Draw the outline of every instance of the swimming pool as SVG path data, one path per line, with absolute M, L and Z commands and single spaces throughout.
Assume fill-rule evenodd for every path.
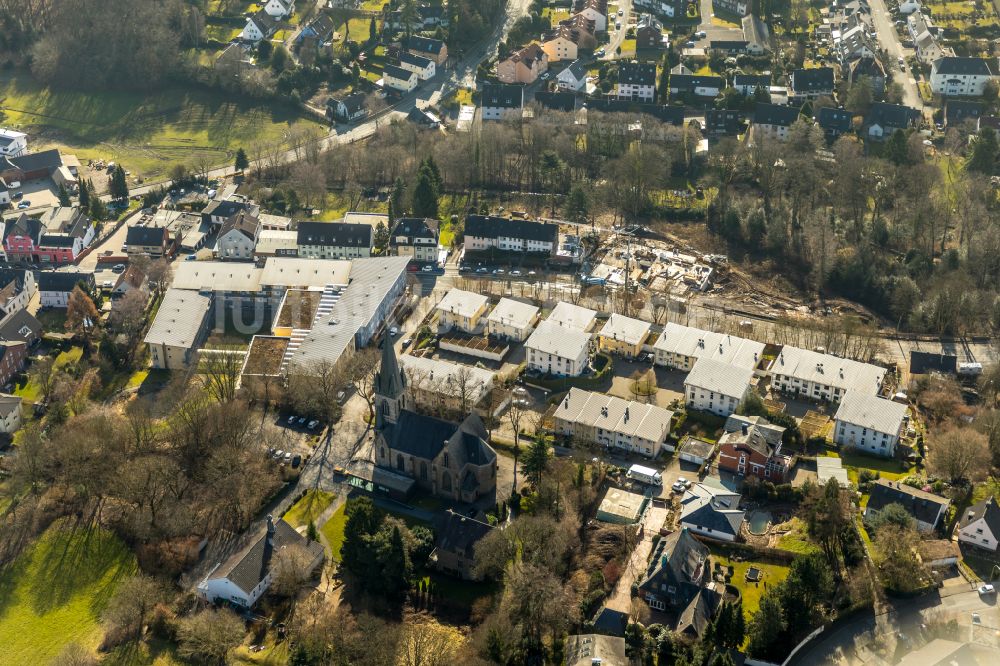
M 748 528 L 751 534 L 760 535 L 766 534 L 769 526 L 772 520 L 772 513 L 762 510 L 755 510 L 748 515 Z

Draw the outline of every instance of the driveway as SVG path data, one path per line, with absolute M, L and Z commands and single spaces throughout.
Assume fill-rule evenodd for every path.
M 885 0 L 870 0 L 871 12 L 879 43 L 888 53 L 889 66 L 893 71 L 893 80 L 901 83 L 904 93 L 903 104 L 918 109 L 923 109 L 923 102 L 919 94 L 912 71 L 900 72 L 896 61 L 899 56 L 907 58 L 913 55 L 913 49 L 904 49 L 895 28 L 892 15 L 888 11 Z
M 126 219 L 117 230 L 106 239 L 96 246 L 82 259 L 78 263 L 79 268 L 85 271 L 92 271 L 96 268 L 99 257 L 109 250 L 114 254 L 123 254 L 121 251 L 122 246 L 125 242 L 130 222 L 134 221 L 137 214 L 134 214 Z
M 607 608 L 626 614 L 630 614 L 632 601 L 631 590 L 633 583 L 640 581 L 645 572 L 652 548 L 652 536 L 657 533 L 669 515 L 669 508 L 650 505 L 643 516 L 641 541 L 636 546 L 615 587 L 606 604 Z

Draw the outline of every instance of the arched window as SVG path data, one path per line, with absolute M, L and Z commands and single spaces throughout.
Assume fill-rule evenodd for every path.
M 421 461 L 420 466 L 420 478 L 426 480 L 427 478 L 427 465 L 425 461 Z
M 397 469 L 402 471 L 403 469 L 404 471 L 404 460 L 402 455 L 401 454 L 397 454 Z
M 449 458 L 449 454 L 446 452 L 443 457 L 443 465 L 446 469 L 450 467 Z

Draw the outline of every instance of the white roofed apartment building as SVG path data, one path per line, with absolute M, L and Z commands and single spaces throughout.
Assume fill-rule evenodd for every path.
M 511 340 L 523 341 L 531 334 L 539 317 L 539 308 L 530 304 L 503 297 L 487 318 L 487 330 L 490 335 Z
M 656 364 L 689 372 L 697 359 L 705 358 L 738 367 L 754 369 L 762 358 L 765 345 L 756 341 L 725 334 L 708 331 L 669 322 L 653 346 Z
M 598 335 L 599 346 L 601 350 L 613 353 L 630 358 L 635 358 L 640 355 L 651 328 L 651 323 L 617 314 L 612 314 Z
M 685 398 L 688 408 L 727 417 L 735 412 L 737 408 L 750 391 L 753 377 L 753 369 L 740 367 L 707 358 L 702 358 L 697 360 L 685 380 Z
M 596 320 L 596 311 L 566 302 L 560 301 L 545 320 L 548 322 L 553 323 L 566 328 L 572 328 L 584 332 L 590 332 L 592 329 Z
M 541 322 L 524 344 L 527 368 L 534 372 L 559 376 L 578 376 L 584 372 L 588 365 L 591 337 L 589 333 L 573 328 L 565 327 L 549 320 Z
M 158 369 L 176 370 L 186 368 L 194 360 L 197 348 L 202 342 L 211 324 L 211 315 L 212 297 L 195 291 L 175 288 L 170 288 L 165 293 L 155 318 L 144 340 L 149 345 L 152 367 Z
M 480 294 L 452 288 L 438 304 L 435 309 L 439 314 L 438 330 L 446 331 L 456 328 L 467 333 L 475 333 L 487 308 L 488 298 Z
M 907 405 L 859 391 L 848 391 L 841 400 L 835 416 L 834 433 L 834 441 L 841 447 L 852 447 L 868 453 L 888 457 L 893 457 L 906 421 L 907 413 Z
M 656 406 L 583 390 L 573 387 L 560 403 L 553 414 L 555 432 L 582 442 L 599 444 L 607 448 L 615 448 L 653 458 L 659 453 L 671 429 L 673 412 Z
M 772 379 L 772 387 L 783 392 L 816 401 L 839 402 L 849 389 L 871 395 L 878 394 L 887 371 L 883 367 L 785 345 L 769 369 Z

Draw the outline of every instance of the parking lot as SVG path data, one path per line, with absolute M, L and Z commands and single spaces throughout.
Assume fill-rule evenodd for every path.
M 21 198 L 11 201 L 11 206 L 14 211 L 25 210 L 32 212 L 54 207 L 59 205 L 58 192 L 50 178 L 23 181 L 16 191 L 21 193 Z M 29 204 L 21 208 L 25 203 Z

